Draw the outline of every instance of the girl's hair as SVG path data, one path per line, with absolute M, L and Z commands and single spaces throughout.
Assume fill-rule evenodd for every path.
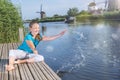
M 38 33 L 35 38 L 36 40 L 41 41 L 42 40 L 42 36 Z
M 34 20 L 32 20 L 29 25 L 29 26 L 31 29 L 34 24 L 39 24 L 38 21 Z
M 33 21 L 30 22 L 29 26 L 31 29 L 34 24 L 39 24 L 38 21 L 33 20 Z M 42 39 L 42 35 L 41 37 L 40 33 L 38 33 L 35 38 L 36 40 L 41 41 Z M 31 33 L 31 35 L 32 35 L 32 34 Z

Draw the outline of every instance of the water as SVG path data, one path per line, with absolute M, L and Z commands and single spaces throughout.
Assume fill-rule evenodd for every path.
M 65 35 L 58 39 L 51 41 L 41 41 L 37 48 L 39 51 L 39 53 L 45 57 L 45 61 L 62 79 L 63 80 L 120 80 L 120 27 L 120 23 L 116 21 L 108 21 L 106 22 L 90 22 L 84 23 L 70 24 L 66 24 L 63 22 L 57 22 L 47 23 L 41 24 L 41 31 L 43 35 L 47 35 L 48 36 L 53 35 L 58 33 L 64 29 L 67 29 L 67 31 Z

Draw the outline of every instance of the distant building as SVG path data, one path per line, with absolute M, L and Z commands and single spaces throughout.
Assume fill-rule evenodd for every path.
M 110 11 L 120 11 L 120 0 L 108 0 L 107 4 L 108 6 L 107 10 Z
M 65 20 L 65 23 L 76 23 L 76 17 L 73 17 L 67 16 Z
M 46 14 L 42 9 L 42 5 L 41 3 L 40 10 L 40 11 L 35 12 L 40 14 L 40 19 L 46 18 Z
M 91 2 L 88 6 L 88 12 L 92 13 L 94 15 L 100 15 L 103 11 L 103 10 L 98 8 L 95 2 Z
M 46 13 L 43 11 L 40 12 L 41 16 L 41 20 L 42 19 L 46 17 Z
M 96 3 L 95 2 L 91 2 L 88 6 L 88 11 L 90 12 L 96 10 L 97 10 Z

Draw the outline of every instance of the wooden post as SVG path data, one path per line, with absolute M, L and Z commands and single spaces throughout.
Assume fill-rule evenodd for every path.
M 19 28 L 19 37 L 20 41 L 23 41 L 24 39 L 24 35 L 23 28 Z

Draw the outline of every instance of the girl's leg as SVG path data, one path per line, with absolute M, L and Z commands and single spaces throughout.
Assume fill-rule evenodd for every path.
M 13 63 L 16 64 L 27 63 L 25 62 L 30 63 L 37 62 L 44 61 L 44 57 L 42 55 L 30 54 L 29 55 L 29 59 L 18 60 Z
M 26 53 L 21 50 L 10 50 L 9 53 L 9 65 L 6 65 L 6 70 L 10 71 L 14 69 L 14 67 L 15 59 L 22 58 L 24 58 L 26 54 Z
M 15 64 L 20 64 L 28 62 L 27 61 L 27 59 L 23 60 L 18 60 L 13 63 Z
M 37 62 L 44 61 L 44 57 L 42 55 L 36 54 L 30 54 L 29 57 L 31 59 L 28 59 L 28 62 Z
M 15 57 L 9 57 L 9 65 L 6 65 L 6 70 L 9 71 L 13 70 L 14 69 L 14 65 Z
M 31 63 L 34 62 L 34 58 L 29 57 L 29 54 L 25 54 L 27 55 L 23 58 L 19 59 L 13 63 L 15 64 L 19 64 L 29 62 L 27 63 Z
M 26 62 L 30 63 L 35 62 L 34 59 L 35 58 L 28 58 L 30 59 L 18 60 L 13 63 L 15 64 L 17 64 L 28 63 Z

